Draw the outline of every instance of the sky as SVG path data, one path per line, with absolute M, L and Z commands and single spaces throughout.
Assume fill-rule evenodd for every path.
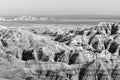
M 0 0 L 0 15 L 119 15 L 120 13 L 120 0 Z

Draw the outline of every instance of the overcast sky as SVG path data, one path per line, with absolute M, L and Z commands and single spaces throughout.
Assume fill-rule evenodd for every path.
M 120 13 L 120 0 L 0 0 L 0 15 L 89 15 L 93 14 L 100 15 L 119 15 Z

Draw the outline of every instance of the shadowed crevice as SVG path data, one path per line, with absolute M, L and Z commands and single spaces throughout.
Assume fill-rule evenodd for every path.
M 24 50 L 22 56 L 22 60 L 27 61 L 28 60 L 35 59 L 34 55 L 33 54 L 34 50 L 26 50 L 28 51 Z
M 119 44 L 115 43 L 117 42 L 112 42 L 110 46 L 108 51 L 112 53 L 115 53 L 117 49 Z

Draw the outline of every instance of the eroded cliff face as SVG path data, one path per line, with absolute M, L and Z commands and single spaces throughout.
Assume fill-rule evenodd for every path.
M 47 28 L 46 30 L 42 32 L 42 35 L 36 34 L 28 30 L 22 29 L 17 29 L 9 28 L 2 26 L 0 28 L 0 79 L 3 80 L 119 80 L 120 78 L 120 58 L 120 46 L 119 48 L 120 42 L 120 25 L 116 23 L 108 23 L 104 22 L 99 24 L 98 25 L 91 28 L 85 29 L 62 30 L 58 29 L 48 30 Z M 54 38 L 52 39 L 46 36 L 50 36 Z

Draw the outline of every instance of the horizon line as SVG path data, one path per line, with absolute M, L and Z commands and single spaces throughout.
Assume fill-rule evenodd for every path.
M 53 15 L 55 14 L 50 15 L 52 14 L 48 15 L 43 15 L 39 14 L 41 15 L 0 15 L 1 16 L 120 16 L 120 13 L 119 15 L 117 14 L 118 15 L 114 14 L 80 14 L 74 15 L 76 14 L 71 15 L 70 13 L 70 15 L 64 14 L 66 15 L 61 14 Z

